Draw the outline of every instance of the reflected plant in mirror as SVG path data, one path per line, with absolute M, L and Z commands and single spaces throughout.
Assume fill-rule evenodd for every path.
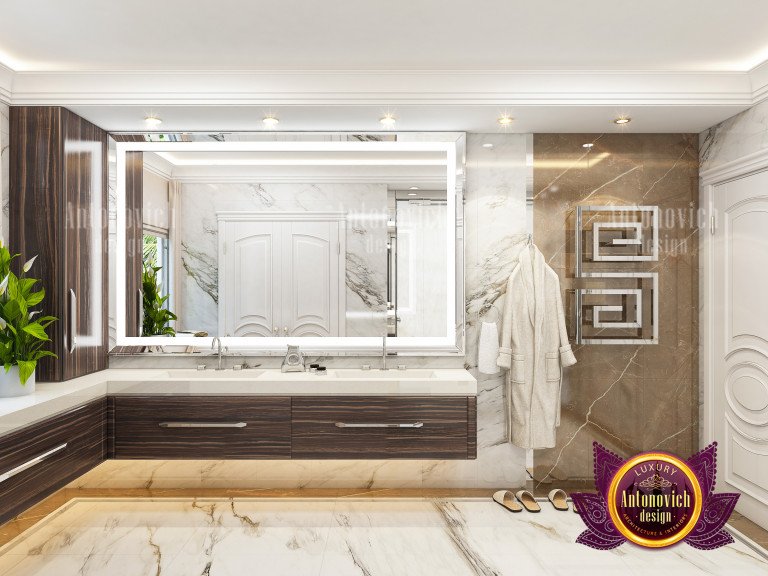
M 142 302 L 143 308 L 142 336 L 176 336 L 176 331 L 171 325 L 171 321 L 177 320 L 177 316 L 169 310 L 169 300 L 167 274 L 162 274 L 165 268 L 162 264 L 163 244 L 163 239 L 157 236 L 145 234 L 143 238 Z

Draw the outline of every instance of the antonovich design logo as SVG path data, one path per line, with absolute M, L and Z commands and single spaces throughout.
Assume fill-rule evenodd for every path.
M 627 541 L 646 547 L 665 547 L 684 541 L 695 548 L 712 549 L 734 542 L 731 535 L 723 529 L 738 500 L 739 494 L 733 493 L 714 494 L 716 463 L 716 442 L 685 461 L 671 454 L 660 452 L 641 453 L 626 461 L 596 442 L 593 443 L 595 480 L 598 493 L 572 493 L 574 504 L 588 529 L 577 538 L 577 542 L 599 549 L 612 549 Z

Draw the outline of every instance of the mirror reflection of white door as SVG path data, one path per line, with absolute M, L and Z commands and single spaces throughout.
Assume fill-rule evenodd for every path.
M 397 232 L 397 337 L 439 336 L 445 333 L 447 287 L 445 281 L 447 254 L 445 243 L 446 227 L 446 203 L 438 201 L 406 201 L 398 200 L 396 212 Z
M 232 214 L 219 213 L 219 334 L 227 336 L 344 336 L 345 332 L 345 216 L 307 213 Z
M 736 510 L 768 529 L 768 232 L 768 170 L 715 186 L 712 197 L 719 220 L 713 240 L 713 256 L 712 381 L 713 410 L 711 414 L 714 438 L 719 443 L 717 484 L 719 491 L 737 491 L 742 493 Z

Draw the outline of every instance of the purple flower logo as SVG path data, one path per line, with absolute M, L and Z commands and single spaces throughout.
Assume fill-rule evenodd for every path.
M 616 548 L 628 540 L 637 544 L 650 547 L 664 547 L 683 541 L 698 549 L 710 550 L 733 542 L 731 535 L 723 529 L 739 498 L 737 493 L 714 493 L 716 470 L 716 443 L 711 444 L 685 461 L 664 452 L 650 452 L 641 454 L 626 461 L 595 441 L 593 445 L 596 493 L 572 493 L 574 506 L 588 528 L 577 537 L 577 542 L 601 550 Z

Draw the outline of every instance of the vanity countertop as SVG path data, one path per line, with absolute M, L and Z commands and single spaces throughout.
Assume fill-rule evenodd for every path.
M 193 369 L 110 369 L 60 383 L 38 383 L 35 392 L 27 396 L 12 398 L 0 398 L 0 436 L 93 400 L 110 395 L 220 395 L 321 396 L 374 396 L 378 395 L 453 396 L 477 396 L 477 381 L 468 371 L 460 369 L 357 370 L 349 369 L 329 369 L 327 375 L 321 376 L 310 373 L 282 373 L 277 369 L 256 369 L 220 371 L 208 370 L 199 372 Z

